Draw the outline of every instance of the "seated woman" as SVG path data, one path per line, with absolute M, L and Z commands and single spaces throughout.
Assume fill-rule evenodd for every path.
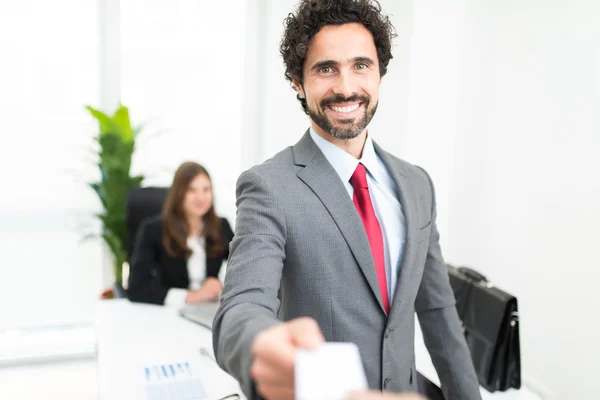
M 141 224 L 134 248 L 128 285 L 128 296 L 131 301 L 179 306 L 206 301 L 217 298 L 222 289 L 222 285 L 218 277 L 222 262 L 229 257 L 229 243 L 233 237 L 233 232 L 227 220 L 216 215 L 213 200 L 212 184 L 208 172 L 199 163 L 187 162 L 181 165 L 176 172 L 161 215 L 148 219 Z

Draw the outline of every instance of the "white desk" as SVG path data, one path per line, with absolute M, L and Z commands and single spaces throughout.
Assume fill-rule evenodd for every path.
M 215 362 L 198 352 L 201 347 L 206 349 L 213 358 L 212 335 L 209 330 L 184 319 L 178 315 L 176 309 L 166 307 L 132 303 L 126 300 L 103 300 L 98 306 L 97 325 L 99 400 L 147 400 L 143 377 L 143 366 L 152 363 L 163 362 L 168 363 L 177 360 L 195 360 L 201 367 L 201 379 L 209 399 L 217 399 L 233 393 L 243 394 L 236 380 L 221 370 Z
M 129 400 L 146 399 L 144 389 L 136 377 L 146 360 L 164 360 L 168 362 L 175 358 L 198 357 L 202 364 L 203 383 L 210 399 L 219 398 L 232 393 L 243 395 L 237 381 L 218 367 L 215 362 L 206 357 L 200 356 L 199 350 L 202 346 L 213 357 L 211 332 L 207 329 L 181 318 L 175 309 L 166 307 L 132 303 L 125 300 L 109 300 L 100 302 L 98 309 L 97 324 L 99 395 L 101 400 L 114 400 L 125 399 Z M 418 371 L 439 386 L 439 380 L 428 353 L 423 343 L 421 332 L 417 321 L 416 342 L 415 350 Z M 525 388 L 518 391 L 514 390 L 492 394 L 482 389 L 483 400 L 543 400 Z

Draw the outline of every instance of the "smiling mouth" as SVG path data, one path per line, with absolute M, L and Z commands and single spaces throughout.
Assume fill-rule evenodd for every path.
M 346 106 L 342 106 L 328 105 L 327 107 L 335 112 L 344 114 L 345 113 L 351 113 L 359 108 L 362 104 L 363 103 L 357 103 L 352 105 Z

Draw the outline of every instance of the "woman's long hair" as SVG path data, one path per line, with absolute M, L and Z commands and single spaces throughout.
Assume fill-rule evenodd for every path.
M 183 206 L 185 196 L 193 179 L 200 175 L 205 175 L 212 184 L 210 176 L 205 168 L 196 162 L 185 162 L 176 171 L 171 188 L 169 190 L 162 212 L 164 223 L 162 237 L 163 245 L 167 253 L 173 257 L 183 257 L 187 258 L 192 254 L 192 250 L 187 246 L 187 239 L 189 235 L 189 228 Z M 208 257 L 218 257 L 224 253 L 228 245 L 222 236 L 222 224 L 220 219 L 216 214 L 213 195 L 212 204 L 210 208 L 202 218 L 203 226 L 201 234 L 206 238 L 206 249 Z

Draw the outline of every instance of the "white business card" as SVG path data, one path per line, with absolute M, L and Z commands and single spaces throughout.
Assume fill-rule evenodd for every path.
M 364 390 L 368 388 L 364 370 L 358 347 L 352 343 L 325 343 L 313 350 L 300 349 L 296 351 L 295 360 L 295 400 L 343 400 L 353 391 Z

